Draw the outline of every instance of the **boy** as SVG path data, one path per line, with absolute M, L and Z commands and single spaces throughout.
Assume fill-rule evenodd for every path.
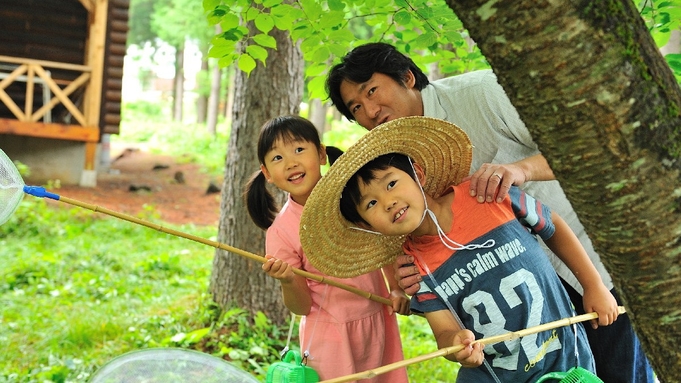
M 479 344 L 469 345 L 474 339 L 499 335 L 574 315 L 568 296 L 533 234 L 540 236 L 574 273 L 584 289 L 584 306 L 588 312 L 597 312 L 600 318 L 593 324 L 610 325 L 617 317 L 617 304 L 574 234 L 559 216 L 514 186 L 500 204 L 479 204 L 468 192 L 468 182 L 460 183 L 469 171 L 472 150 L 467 135 L 453 124 L 427 117 L 405 117 L 385 123 L 366 134 L 337 161 L 314 189 L 303 211 L 300 234 L 303 247 L 311 263 L 325 274 L 342 277 L 360 274 L 391 263 L 402 252 L 413 256 L 423 278 L 420 290 L 412 297 L 411 310 L 424 313 L 440 347 L 462 344 L 469 346 L 448 358 L 468 367 L 459 371 L 458 381 L 533 382 L 548 372 L 565 371 L 576 365 L 594 371 L 593 360 L 583 327 L 579 325 L 576 335 L 569 326 L 489 346 L 483 351 Z M 580 356 L 575 359 L 575 348 Z
M 469 136 L 476 149 L 472 161 L 470 191 L 482 203 L 503 199 L 512 185 L 518 186 L 547 205 L 560 214 L 580 240 L 609 290 L 618 299 L 612 280 L 577 215 L 525 125 L 491 70 L 482 70 L 431 81 L 411 59 L 389 44 L 379 42 L 365 44 L 355 48 L 330 70 L 326 83 L 327 91 L 334 105 L 344 116 L 369 130 L 387 121 L 406 116 L 422 116 L 439 118 L 460 126 Z M 634 331 L 629 317 L 625 316 L 614 325 L 596 329 L 586 328 L 600 378 L 609 383 L 655 383 L 651 366 Z M 570 296 L 578 314 L 583 314 L 581 285 L 564 263 L 543 246 Z M 421 277 L 411 264 L 396 269 L 396 277 L 407 294 L 418 292 Z M 411 257 L 398 256 L 395 263 L 402 265 L 412 263 Z

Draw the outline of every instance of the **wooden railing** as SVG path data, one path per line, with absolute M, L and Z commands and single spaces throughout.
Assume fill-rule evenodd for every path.
M 42 119 L 46 123 L 52 122 L 52 111 L 56 105 L 62 104 L 79 125 L 85 127 L 97 125 L 97 121 L 88 121 L 83 113 L 69 97 L 73 92 L 87 85 L 90 79 L 92 70 L 89 66 L 5 56 L 0 56 L 0 100 L 20 122 L 37 122 Z M 5 90 L 14 82 L 22 82 L 26 84 L 26 90 L 23 109 L 16 103 Z M 50 70 L 56 69 L 76 72 L 77 77 L 73 80 L 53 79 Z M 43 91 L 42 106 L 34 112 L 34 90 L 36 85 L 41 86 Z

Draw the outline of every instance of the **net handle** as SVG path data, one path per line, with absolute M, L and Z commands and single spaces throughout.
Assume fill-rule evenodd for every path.
M 434 352 L 422 355 L 358 373 L 322 381 L 318 383 L 339 383 L 372 378 L 378 375 L 417 363 L 443 356 L 457 353 L 463 349 L 465 345 L 457 345 L 448 347 L 442 348 Z M 581 315 L 565 318 L 525 329 L 476 340 L 470 344 L 472 345 L 477 343 L 485 345 L 493 344 L 503 341 L 512 340 L 532 334 L 598 318 L 598 314 L 594 312 Z M 622 306 L 618 306 L 618 311 L 620 315 L 626 313 L 626 309 Z
M 266 262 L 266 258 L 225 244 L 210 240 L 187 233 L 168 228 L 145 220 L 99 206 L 62 196 L 46 191 L 44 187 L 30 186 L 23 187 L 25 193 L 42 198 L 47 198 L 63 202 L 97 212 L 105 214 L 127 221 L 160 231 L 164 233 L 184 238 L 216 248 L 228 251 L 249 259 L 262 263 Z M 351 286 L 344 284 L 321 275 L 315 274 L 296 268 L 292 268 L 293 272 L 298 275 L 315 281 L 337 287 L 371 300 L 392 307 L 392 302 L 391 300 Z

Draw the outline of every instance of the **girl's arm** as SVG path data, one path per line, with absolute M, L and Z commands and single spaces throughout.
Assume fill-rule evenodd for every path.
M 456 321 L 452 313 L 447 310 L 440 310 L 424 314 L 436 339 L 437 343 L 439 349 L 462 344 L 466 346 L 458 353 L 450 354 L 445 356 L 448 360 L 458 362 L 464 367 L 479 367 L 484 361 L 483 345 L 479 343 L 471 344 L 475 339 L 474 334 L 469 330 L 462 330 Z
M 266 255 L 267 261 L 262 265 L 262 269 L 270 276 L 279 280 L 282 288 L 284 303 L 289 310 L 297 315 L 308 315 L 310 311 L 312 303 L 311 294 L 305 278 L 301 276 L 294 274 L 291 266 L 287 263 L 270 255 Z
M 591 321 L 592 327 L 596 329 L 599 325 L 609 325 L 617 319 L 618 313 L 617 302 L 605 285 L 593 264 L 575 234 L 563 219 L 556 213 L 552 211 L 551 218 L 555 227 L 555 232 L 551 238 L 544 240 L 545 244 L 568 266 L 584 289 L 583 301 L 585 312 L 595 312 L 599 313 L 599 318 Z
M 393 265 L 382 267 L 383 274 L 388 286 L 390 293 L 389 299 L 392 301 L 392 311 L 404 315 L 409 315 L 410 313 L 409 299 L 403 289 L 399 285 L 395 277 L 393 267 Z

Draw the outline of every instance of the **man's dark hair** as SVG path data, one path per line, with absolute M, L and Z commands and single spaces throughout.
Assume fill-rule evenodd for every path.
M 343 101 L 340 92 L 341 82 L 346 81 L 354 83 L 362 83 L 368 81 L 374 73 L 380 73 L 388 76 L 404 87 L 406 72 L 411 71 L 416 79 L 415 88 L 420 91 L 430 82 L 427 77 L 410 58 L 401 53 L 392 45 L 379 42 L 362 45 L 355 48 L 342 58 L 340 63 L 332 67 L 327 77 L 325 87 L 330 99 L 339 112 L 343 114 L 349 121 L 354 121 L 354 117 Z
M 356 224 L 363 223 L 369 225 L 358 213 L 358 204 L 361 196 L 360 191 L 360 182 L 365 185 L 369 184 L 375 178 L 375 172 L 393 167 L 403 171 L 410 175 L 412 179 L 416 180 L 412 164 L 408 156 L 398 153 L 388 153 L 380 156 L 370 161 L 359 169 L 348 181 L 345 186 L 342 193 L 340 203 L 340 211 L 343 217 L 349 221 Z

